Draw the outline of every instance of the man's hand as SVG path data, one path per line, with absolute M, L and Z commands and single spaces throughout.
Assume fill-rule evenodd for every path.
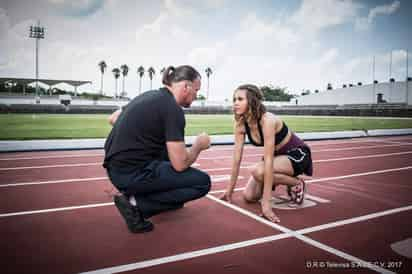
M 194 142 L 193 146 L 197 147 L 200 151 L 208 149 L 210 146 L 210 138 L 207 133 L 206 133 L 202 132 L 204 133 L 199 134 L 196 138 Z

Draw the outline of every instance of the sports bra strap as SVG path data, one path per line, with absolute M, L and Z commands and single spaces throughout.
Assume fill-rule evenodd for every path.
M 260 123 L 260 119 L 257 124 L 261 143 L 257 143 L 252 137 L 251 131 L 249 126 L 247 122 L 244 123 L 246 132 L 247 135 L 249 140 L 253 145 L 258 146 L 263 146 L 264 144 L 264 139 L 263 130 Z M 277 133 L 276 134 L 275 145 L 277 145 L 283 141 L 283 140 L 287 135 L 289 131 L 289 130 L 286 124 L 282 121 L 282 126 L 281 130 Z

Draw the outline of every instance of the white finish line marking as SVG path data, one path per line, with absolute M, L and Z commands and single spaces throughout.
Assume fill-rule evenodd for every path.
M 281 234 L 244 241 L 232 244 L 222 245 L 190 252 L 138 262 L 89 271 L 81 273 L 86 274 L 97 274 L 116 273 L 134 270 L 175 262 L 186 260 L 208 255 L 215 254 L 237 249 L 269 242 L 273 242 L 282 239 L 294 237 L 311 245 L 355 263 L 360 266 L 369 268 L 380 273 L 395 273 L 383 268 L 382 268 L 346 253 L 323 244 L 308 237 L 303 235 L 304 234 L 319 231 L 352 223 L 359 222 L 392 214 L 400 212 L 407 211 L 412 209 L 412 205 L 408 206 L 384 211 L 348 219 L 319 226 L 293 231 L 285 227 L 270 222 L 250 212 L 236 206 L 220 200 L 210 195 L 206 197 L 234 210 L 240 213 L 278 230 L 284 232 Z
M 363 260 L 321 243 L 301 234 L 299 234 L 294 231 L 275 223 L 273 223 L 248 211 L 237 206 L 221 200 L 211 195 L 207 195 L 208 198 L 223 205 L 232 209 L 257 221 L 267 225 L 271 227 L 281 231 L 287 234 L 313 246 L 340 257 L 355 263 L 364 267 L 369 268 L 380 273 L 395 273 L 385 269 L 369 263 Z M 407 210 L 412 209 L 412 206 L 409 206 Z

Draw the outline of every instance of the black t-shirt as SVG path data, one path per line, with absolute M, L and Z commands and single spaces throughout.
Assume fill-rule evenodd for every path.
M 112 166 L 119 167 L 143 167 L 145 164 L 154 160 L 162 160 L 167 159 L 167 154 L 166 141 L 184 141 L 184 137 L 185 119 L 183 110 L 177 103 L 174 97 L 167 88 L 161 88 L 158 90 L 154 90 L 146 92 L 132 100 L 122 111 L 106 140 L 104 148 L 105 152 L 104 167 Z

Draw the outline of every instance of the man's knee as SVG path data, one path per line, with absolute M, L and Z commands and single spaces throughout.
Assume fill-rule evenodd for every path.
M 202 195 L 205 195 L 210 191 L 211 187 L 211 180 L 210 176 L 206 173 L 202 171 L 198 170 L 196 170 L 196 181 L 195 179 L 196 186 L 202 193 Z

